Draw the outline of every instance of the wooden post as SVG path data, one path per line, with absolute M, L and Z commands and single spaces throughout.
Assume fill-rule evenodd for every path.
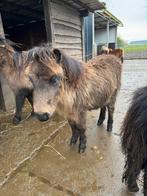
M 92 13 L 92 59 L 95 55 L 95 27 L 94 22 L 95 24 L 94 17 L 94 13 Z
M 109 19 L 107 22 L 107 46 L 109 49 L 109 35 L 110 31 L 109 26 Z
M 117 45 L 117 25 L 115 28 L 115 48 L 119 47 Z
M 82 17 L 81 21 L 82 19 L 82 60 L 85 61 L 86 60 L 85 57 L 85 32 L 84 23 L 85 25 L 84 21 L 84 17 Z
M 0 78 L 0 110 L 6 111 L 6 106 L 5 105 L 4 98 L 2 90 L 1 81 L 1 75 Z M 3 26 L 1 15 L 1 12 L 0 15 L 0 36 L 3 38 L 5 38 Z
M 11 109 L 14 109 L 15 105 L 15 101 L 13 92 L 12 91 L 8 85 L 6 80 L 1 74 L 0 76 L 0 110 L 7 111 Z M 1 13 L 0 16 L 0 36 L 4 38 L 5 38 L 5 36 L 2 22 Z
M 51 0 L 43 0 L 44 14 L 45 20 L 45 24 L 47 36 L 47 40 L 52 48 L 54 45 L 54 36 L 53 25 L 51 9 Z

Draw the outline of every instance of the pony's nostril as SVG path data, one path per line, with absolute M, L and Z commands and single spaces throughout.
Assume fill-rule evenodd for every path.
M 50 116 L 50 114 L 49 113 L 45 113 L 41 114 L 35 113 L 35 117 L 36 116 L 38 120 L 42 121 L 46 121 L 49 120 Z
M 44 113 L 44 118 L 48 120 L 50 118 L 50 114 L 48 113 Z

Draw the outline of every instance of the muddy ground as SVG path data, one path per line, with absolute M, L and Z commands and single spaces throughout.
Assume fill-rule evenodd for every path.
M 94 111 L 88 112 L 87 121 L 87 132 L 88 144 L 86 152 L 83 154 L 78 154 L 78 145 L 71 148 L 69 145 L 69 141 L 71 133 L 67 121 L 56 115 L 51 121 L 42 123 L 32 118 L 27 118 L 30 112 L 30 108 L 27 106 L 23 113 L 23 122 L 16 126 L 12 125 L 12 114 L 8 113 L 0 114 L 0 196 L 126 196 L 131 195 L 142 196 L 142 175 L 138 180 L 140 187 L 140 192 L 133 194 L 128 193 L 126 186 L 122 184 L 121 179 L 124 163 L 124 158 L 121 152 L 120 145 L 120 129 L 121 123 L 127 109 L 134 90 L 147 84 L 147 60 L 134 60 L 130 61 L 125 61 L 123 65 L 122 86 L 117 99 L 114 122 L 114 128 L 112 133 L 106 133 L 106 121 L 102 127 L 97 127 L 96 124 L 99 111 Z

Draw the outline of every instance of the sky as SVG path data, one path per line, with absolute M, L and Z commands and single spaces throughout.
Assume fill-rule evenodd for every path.
M 121 36 L 124 40 L 128 41 L 143 40 L 147 40 L 147 0 L 101 0 L 101 2 L 105 2 L 108 10 L 109 11 L 115 16 L 122 21 L 124 26 L 118 28 L 118 36 Z

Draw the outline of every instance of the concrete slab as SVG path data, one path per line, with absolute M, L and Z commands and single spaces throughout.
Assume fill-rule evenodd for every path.
M 88 144 L 86 152 L 83 154 L 78 154 L 78 145 L 71 148 L 69 145 L 69 141 L 71 133 L 69 126 L 65 120 L 57 116 L 50 122 L 41 123 L 33 119 L 27 119 L 17 126 L 13 126 L 11 123 L 11 114 L 0 115 L 0 169 L 0 196 L 67 196 L 126 196 L 131 195 L 142 196 L 142 176 L 138 181 L 140 188 L 140 192 L 133 194 L 128 193 L 126 186 L 121 183 L 121 179 L 124 163 L 124 158 L 121 152 L 120 145 L 120 126 L 130 101 L 132 94 L 136 88 L 147 85 L 147 60 L 134 60 L 132 61 L 126 61 L 123 65 L 122 86 L 117 100 L 116 107 L 113 133 L 106 133 L 106 121 L 102 127 L 97 127 L 96 124 L 99 111 L 94 111 L 88 112 L 87 119 L 87 132 Z M 24 119 L 28 114 L 28 108 L 24 113 Z

